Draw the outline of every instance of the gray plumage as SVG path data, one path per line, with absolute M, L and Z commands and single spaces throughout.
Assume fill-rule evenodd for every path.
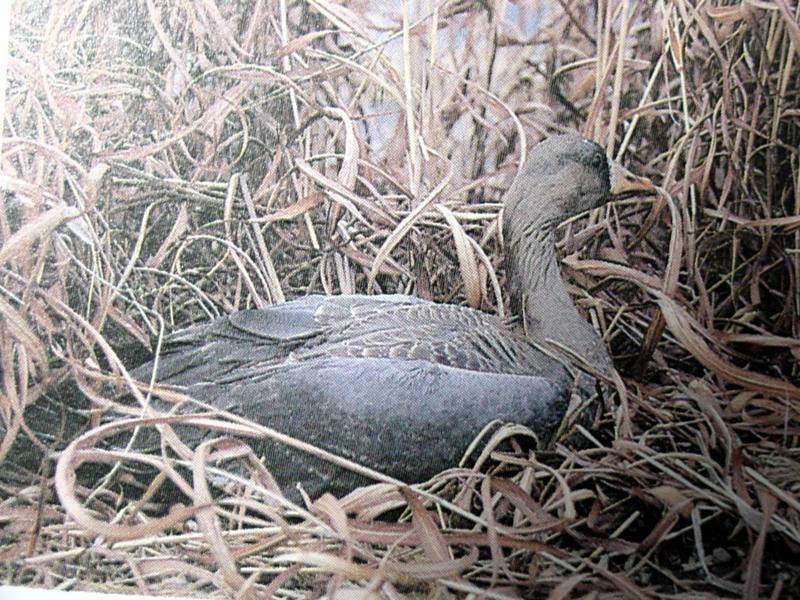
M 473 438 L 493 419 L 524 423 L 543 436 L 552 431 L 564 414 L 572 381 L 560 362 L 542 352 L 539 345 L 557 342 L 602 371 L 611 369 L 611 362 L 602 340 L 579 314 L 568 295 L 554 258 L 554 227 L 559 221 L 607 201 L 616 187 L 626 194 L 649 190 L 648 184 L 623 173 L 627 187 L 619 185 L 619 171 L 597 144 L 576 136 L 557 136 L 537 145 L 505 197 L 504 233 L 507 242 L 511 303 L 521 317 L 516 324 L 465 307 L 436 304 L 405 295 L 310 297 L 259 310 L 244 311 L 173 334 L 159 359 L 156 380 L 181 387 L 195 398 L 246 417 L 407 482 L 419 482 L 456 463 Z M 312 497 L 326 490 L 341 494 L 366 480 L 285 446 L 260 441 L 257 450 L 267 456 L 267 465 L 285 489 L 300 481 Z M 147 382 L 152 372 L 153 362 L 132 371 L 133 376 Z

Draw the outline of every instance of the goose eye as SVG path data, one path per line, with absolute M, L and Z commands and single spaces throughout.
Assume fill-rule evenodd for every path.
M 600 169 L 605 161 L 605 157 L 598 154 L 594 155 L 591 162 L 592 162 L 592 166 L 595 168 Z

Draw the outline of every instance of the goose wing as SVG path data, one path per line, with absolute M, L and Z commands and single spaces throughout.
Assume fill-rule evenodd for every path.
M 475 436 L 493 419 L 526 424 L 542 435 L 549 434 L 563 415 L 569 395 L 569 378 L 560 365 L 538 352 L 529 340 L 501 319 L 467 308 L 435 304 L 407 296 L 313 296 L 259 310 L 243 311 L 179 332 L 169 339 L 162 357 L 131 372 L 136 377 L 146 381 L 157 366 L 157 381 L 183 387 L 189 395 L 224 410 L 238 414 L 405 481 L 418 482 L 456 463 Z M 363 481 L 349 472 L 282 445 L 260 439 L 254 443 L 283 487 L 300 480 L 312 496 L 324 490 L 342 494 Z M 198 443 L 205 433 L 195 431 L 187 442 Z

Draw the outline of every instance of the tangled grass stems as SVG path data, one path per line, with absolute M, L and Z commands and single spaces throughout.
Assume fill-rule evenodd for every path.
M 3 581 L 47 586 L 221 597 L 400 596 L 427 593 L 565 598 L 594 593 L 602 597 L 788 597 L 799 584 L 796 551 L 800 538 L 798 392 L 800 376 L 800 213 L 799 8 L 786 0 L 633 3 L 617 0 L 477 4 L 453 1 L 404 2 L 402 11 L 332 0 L 174 3 L 149 1 L 59 4 L 20 1 L 14 4 L 2 156 L 4 202 L 0 208 L 0 289 L 1 455 L 11 465 L 36 426 L 25 412 L 73 380 L 89 405 L 57 396 L 52 411 L 92 410 L 91 430 L 105 410 L 124 413 L 165 439 L 165 455 L 151 459 L 161 472 L 145 489 L 76 481 L 72 496 L 81 510 L 65 508 L 53 494 L 48 470 L 3 469 L 1 513 Z M 504 314 L 502 244 L 498 222 L 499 199 L 534 140 L 566 129 L 582 131 L 662 186 L 660 199 L 620 203 L 564 224 L 559 248 L 577 300 L 612 346 L 623 388 L 595 410 L 592 424 L 576 424 L 549 449 L 527 454 L 514 440 L 487 453 L 481 472 L 457 467 L 411 492 L 384 483 L 304 505 L 276 497 L 268 464 L 230 441 L 187 448 L 173 423 L 240 434 L 247 425 L 215 412 L 202 421 L 155 413 L 150 391 L 124 379 L 135 346 L 159 346 L 163 333 L 228 312 L 314 292 L 400 291 Z M 164 478 L 180 479 L 186 502 L 164 527 L 153 510 Z M 59 449 L 78 437 L 65 416 L 63 431 L 44 441 Z M 114 531 L 139 526 L 148 531 L 135 539 L 112 542 Z M 171 405 L 189 400 L 159 389 L 154 396 Z M 102 460 L 137 462 L 128 450 Z M 121 393 L 139 394 L 134 405 L 121 402 Z M 211 496 L 208 480 L 225 491 Z

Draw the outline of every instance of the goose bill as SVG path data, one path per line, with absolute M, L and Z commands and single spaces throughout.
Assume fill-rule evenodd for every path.
M 614 161 L 609 160 L 610 182 L 611 187 L 610 194 L 615 197 L 629 197 L 639 195 L 652 195 L 657 193 L 657 188 L 649 179 L 635 175 Z

